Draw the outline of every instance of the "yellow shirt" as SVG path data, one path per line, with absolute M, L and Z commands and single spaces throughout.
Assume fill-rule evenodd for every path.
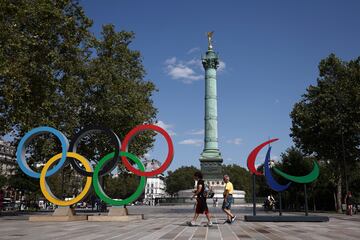
M 227 190 L 229 194 L 233 194 L 233 189 L 234 191 L 233 184 L 230 182 L 229 182 L 225 184 L 224 194 L 225 196 L 225 191 Z

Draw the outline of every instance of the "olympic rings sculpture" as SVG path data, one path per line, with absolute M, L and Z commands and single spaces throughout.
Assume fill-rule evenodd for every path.
M 143 193 L 146 183 L 146 178 L 160 174 L 166 170 L 172 162 L 174 154 L 174 149 L 172 140 L 169 134 L 162 128 L 158 126 L 149 124 L 139 125 L 134 128 L 126 135 L 122 144 L 116 134 L 111 130 L 107 128 L 99 126 L 85 128 L 78 132 L 72 139 L 70 143 L 64 134 L 54 128 L 45 126 L 37 127 L 26 133 L 24 137 L 20 140 L 16 153 L 16 159 L 21 170 L 27 175 L 31 177 L 40 179 L 40 187 L 45 198 L 54 204 L 61 206 L 70 206 L 82 200 L 88 193 L 92 185 L 96 193 L 100 199 L 109 204 L 116 206 L 125 205 L 134 201 Z M 128 152 L 128 146 L 133 138 L 138 134 L 147 130 L 153 130 L 164 136 L 168 146 L 168 152 L 165 162 L 157 169 L 146 173 L 144 165 L 138 157 Z M 123 200 L 116 200 L 109 197 L 102 188 L 99 180 L 99 176 L 103 176 L 109 173 L 115 169 L 120 158 L 122 162 L 127 169 L 140 177 L 140 182 L 135 192 L 130 196 Z M 86 183 L 81 193 L 73 199 L 65 201 L 57 198 L 52 192 L 45 179 L 70 164 L 80 174 L 86 177 Z M 62 147 L 62 152 L 55 155 L 47 161 L 40 173 L 36 172 L 30 168 L 25 158 L 26 152 L 26 148 L 34 138 L 43 133 L 51 133 L 59 139 Z M 103 132 L 110 137 L 111 142 L 114 146 L 114 152 L 109 153 L 100 159 L 94 169 L 88 160 L 76 152 L 79 144 L 82 138 L 90 133 L 97 133 Z M 133 167 L 128 158 L 132 160 L 139 167 L 137 169 Z M 55 166 L 51 167 L 57 160 L 58 162 Z
M 270 161 L 270 157 L 271 147 L 269 147 L 265 158 L 264 165 L 264 173 L 257 170 L 255 166 L 256 155 L 257 156 L 261 149 L 273 142 L 277 141 L 279 139 L 272 139 L 261 144 L 252 150 L 248 157 L 247 162 L 247 166 L 250 172 L 256 175 L 264 175 L 267 183 L 271 189 L 280 192 L 286 190 L 290 186 L 291 182 L 284 185 L 279 184 L 274 178 L 271 173 L 269 165 Z M 314 165 L 313 170 L 308 174 L 304 176 L 294 176 L 283 172 L 275 167 L 272 168 L 277 174 L 290 181 L 298 183 L 308 183 L 312 182 L 318 178 L 319 174 L 319 165 L 315 160 L 313 161 Z

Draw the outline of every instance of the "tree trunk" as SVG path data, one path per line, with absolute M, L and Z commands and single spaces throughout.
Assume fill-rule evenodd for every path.
M 342 177 L 340 172 L 339 177 L 337 183 L 337 211 L 338 213 L 342 213 Z

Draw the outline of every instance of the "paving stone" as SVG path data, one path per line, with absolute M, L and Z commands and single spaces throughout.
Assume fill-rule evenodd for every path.
M 251 214 L 251 209 L 241 208 L 234 208 L 233 212 L 238 216 L 237 220 L 232 224 L 222 224 L 225 220 L 225 216 L 220 209 L 210 208 L 213 218 L 213 227 L 206 227 L 207 220 L 204 215 L 198 218 L 198 226 L 192 227 L 187 226 L 185 222 L 191 220 L 193 216 L 193 211 L 192 207 L 185 206 L 165 207 L 151 207 L 135 206 L 129 208 L 129 214 L 144 214 L 146 219 L 127 222 L 89 222 L 85 221 L 67 222 L 30 222 L 27 220 L 29 216 L 4 216 L 0 217 L 0 239 L 17 239 L 40 240 L 45 239 L 58 240 L 86 240 L 98 239 L 109 240 L 116 239 L 127 240 L 131 239 L 142 240 L 155 240 L 159 239 L 166 240 L 174 239 L 178 240 L 201 239 L 217 240 L 248 239 L 262 239 L 266 240 L 273 239 L 281 240 L 284 239 L 305 240 L 318 239 L 322 240 L 337 239 L 360 239 L 360 215 L 350 216 L 335 214 L 328 214 L 330 221 L 321 223 L 301 222 L 292 223 L 280 222 L 244 222 L 244 214 Z M 300 213 L 292 213 L 296 215 Z

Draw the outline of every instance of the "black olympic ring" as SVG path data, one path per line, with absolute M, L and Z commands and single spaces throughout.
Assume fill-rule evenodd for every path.
M 90 133 L 95 133 L 102 132 L 106 133 L 106 135 L 110 137 L 112 143 L 115 147 L 114 152 L 115 153 L 113 159 L 107 162 L 107 164 L 100 170 L 99 175 L 99 176 L 103 176 L 112 171 L 116 168 L 118 160 L 120 156 L 120 153 L 121 143 L 117 135 L 110 129 L 105 127 L 99 126 L 90 126 L 84 128 L 77 133 L 71 140 L 70 144 L 69 149 L 70 152 L 74 152 L 76 153 L 78 145 L 83 137 L 89 134 Z M 76 171 L 81 174 L 81 175 L 90 177 L 93 176 L 93 172 L 88 172 L 82 168 L 79 164 L 75 159 L 71 158 L 68 160 Z

